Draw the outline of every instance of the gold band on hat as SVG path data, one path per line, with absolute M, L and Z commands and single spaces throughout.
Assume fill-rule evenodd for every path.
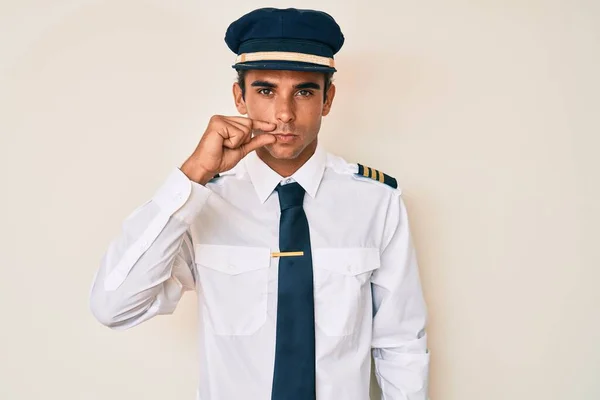
M 310 63 L 335 68 L 335 62 L 333 58 L 324 57 L 320 56 L 302 53 L 270 51 L 272 52 L 266 52 L 244 53 L 237 56 L 235 64 L 247 62 L 260 61 L 290 61 Z

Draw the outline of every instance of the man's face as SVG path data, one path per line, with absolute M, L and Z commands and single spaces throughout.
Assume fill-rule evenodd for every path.
M 245 78 L 245 98 L 242 98 L 241 89 L 238 84 L 234 84 L 234 95 L 238 111 L 250 118 L 275 123 L 278 127 L 270 134 L 276 134 L 277 141 L 273 144 L 264 147 L 271 157 L 281 160 L 292 160 L 307 152 L 313 153 L 317 143 L 316 139 L 320 128 L 322 117 L 329 113 L 331 105 L 336 90 L 332 84 L 325 102 L 324 100 L 324 86 L 325 80 L 324 73 L 291 71 L 249 70 Z M 254 134 L 262 134 L 262 131 L 255 131 Z

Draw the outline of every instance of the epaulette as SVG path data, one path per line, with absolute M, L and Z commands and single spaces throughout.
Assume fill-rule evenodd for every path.
M 385 184 L 397 190 L 398 185 L 396 179 L 382 172 L 372 168 L 365 166 L 361 164 L 357 164 L 358 166 L 358 173 L 355 175 L 366 177 Z

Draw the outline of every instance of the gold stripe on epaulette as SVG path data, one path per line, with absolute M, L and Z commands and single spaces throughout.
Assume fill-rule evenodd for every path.
M 363 171 L 363 175 L 366 177 L 369 177 L 370 175 L 370 168 L 365 166 Z
M 385 177 L 384 173 L 380 172 L 379 175 L 379 181 L 382 183 L 384 183 L 384 179 Z
M 377 180 L 378 172 L 377 170 L 373 169 L 372 168 L 371 174 L 371 178 L 375 180 Z

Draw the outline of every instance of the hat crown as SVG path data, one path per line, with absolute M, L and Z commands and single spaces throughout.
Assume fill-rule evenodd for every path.
M 225 40 L 229 48 L 236 54 L 241 54 L 244 50 L 244 43 L 255 41 L 262 41 L 267 47 L 269 42 L 283 41 L 289 43 L 293 41 L 308 44 L 323 45 L 327 47 L 327 56 L 331 57 L 340 50 L 344 42 L 344 37 L 338 24 L 330 15 L 322 11 L 291 8 L 284 9 L 272 8 L 262 8 L 249 12 L 229 25 L 225 36 Z

